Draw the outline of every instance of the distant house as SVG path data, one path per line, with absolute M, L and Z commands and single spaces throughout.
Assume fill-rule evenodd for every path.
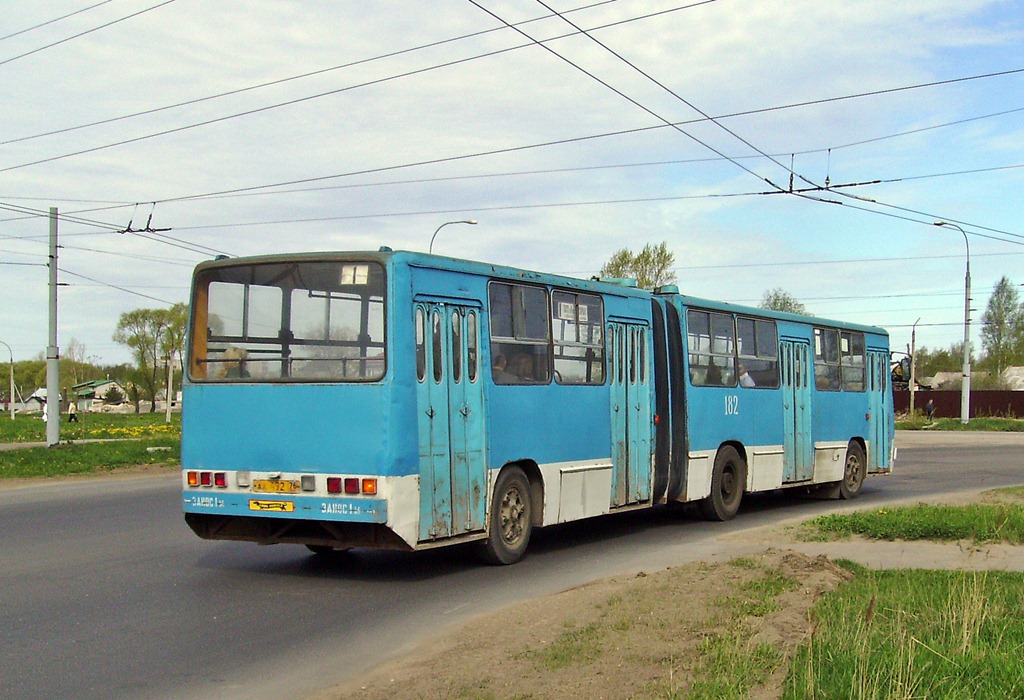
M 945 389 L 952 390 L 959 390 L 963 375 L 962 372 L 937 372 L 934 377 L 924 377 L 919 380 L 919 386 L 935 390 Z
M 81 411 L 89 411 L 103 403 L 113 388 L 121 398 L 115 403 L 120 403 L 124 401 L 127 395 L 125 390 L 117 381 L 105 379 L 84 382 L 74 385 L 71 389 L 71 394 L 76 403 L 77 408 Z
M 46 387 L 41 387 L 36 390 L 27 398 L 25 402 L 27 410 L 41 410 L 46 403 L 47 399 L 47 391 Z M 59 402 L 63 401 L 63 396 L 58 393 L 58 400 Z
M 1001 377 L 1005 383 L 1007 389 L 1014 391 L 1024 391 L 1024 367 L 1009 367 L 1003 370 Z

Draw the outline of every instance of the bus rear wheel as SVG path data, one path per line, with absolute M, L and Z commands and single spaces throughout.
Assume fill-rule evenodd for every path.
M 866 458 L 864 451 L 859 442 L 851 441 L 847 449 L 843 480 L 839 484 L 839 497 L 845 500 L 856 498 L 860 493 L 865 478 Z
M 483 543 L 482 553 L 484 560 L 491 564 L 500 565 L 512 564 L 520 560 L 525 554 L 532 531 L 532 506 L 529 482 L 524 472 L 518 467 L 507 467 L 500 473 L 495 486 L 489 516 L 488 537 Z
M 731 519 L 737 514 L 744 490 L 746 478 L 746 464 L 739 452 L 733 446 L 727 445 L 719 449 L 713 467 L 710 495 L 699 503 L 701 515 L 708 520 L 724 521 Z

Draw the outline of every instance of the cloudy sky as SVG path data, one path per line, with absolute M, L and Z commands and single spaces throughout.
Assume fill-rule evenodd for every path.
M 120 313 L 186 301 L 191 268 L 209 257 L 307 250 L 426 249 L 434 229 L 449 220 L 478 219 L 478 226 L 447 226 L 434 243 L 437 253 L 584 277 L 595 274 L 616 249 L 666 241 L 674 253 L 679 286 L 687 294 L 756 305 L 765 290 L 781 286 L 818 315 L 887 327 L 895 348 L 905 347 L 916 320 L 918 345 L 943 348 L 962 338 L 965 241 L 959 230 L 933 227 L 934 220 L 954 221 L 969 233 L 977 345 L 984 306 L 1001 275 L 1024 284 L 1024 2 L 1017 0 L 814 1 L 695 0 L 378 0 L 335 2 L 268 0 L 42 0 L 26 3 L 0 0 L 0 276 L 0 337 L 20 360 L 38 356 L 47 346 L 47 210 L 57 206 L 61 215 L 59 346 L 76 340 L 94 362 L 126 362 L 129 353 L 110 339 Z

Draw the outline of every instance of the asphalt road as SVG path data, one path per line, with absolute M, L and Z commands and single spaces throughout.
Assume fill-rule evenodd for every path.
M 713 555 L 717 536 L 831 510 L 1024 483 L 1024 436 L 969 435 L 949 438 L 939 435 L 903 437 L 896 474 L 867 480 L 862 497 L 853 503 L 807 500 L 780 493 L 747 499 L 736 521 L 708 524 L 679 509 L 657 508 L 536 531 L 528 558 L 514 567 L 483 567 L 468 548 L 449 548 L 416 554 L 359 551 L 344 561 L 324 561 L 297 547 L 202 541 L 192 535 L 181 518 L 177 477 L 77 480 L 0 489 L 0 696 L 7 698 L 266 698 L 301 695 L 351 679 L 375 663 L 403 652 L 449 626 L 508 603 L 561 590 L 607 575 L 674 565 Z

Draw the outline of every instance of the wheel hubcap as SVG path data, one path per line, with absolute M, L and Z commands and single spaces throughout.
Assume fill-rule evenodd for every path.
M 731 467 L 727 467 L 722 473 L 721 492 L 726 501 L 731 500 L 736 488 L 736 476 L 735 472 Z
M 505 492 L 501 505 L 501 527 L 503 540 L 510 545 L 515 543 L 523 536 L 526 508 L 518 488 L 510 488 Z
M 847 460 L 846 467 L 846 481 L 848 485 L 853 486 L 857 483 L 860 477 L 860 471 L 861 467 L 859 459 L 854 455 L 850 455 Z

